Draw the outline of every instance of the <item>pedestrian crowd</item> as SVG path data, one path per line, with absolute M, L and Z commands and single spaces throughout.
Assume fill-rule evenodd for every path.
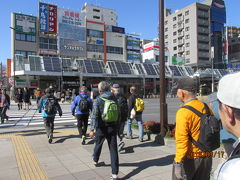
M 175 84 L 172 90 L 183 104 L 176 113 L 176 126 L 175 130 L 176 152 L 173 163 L 172 176 L 172 180 L 209 180 L 211 176 L 213 152 L 220 147 L 220 142 L 224 146 L 227 157 L 226 161 L 219 165 L 214 174 L 215 179 L 220 180 L 231 179 L 238 179 L 238 172 L 240 165 L 240 83 L 240 73 L 234 73 L 223 77 L 220 81 L 218 91 L 207 103 L 198 100 L 196 96 L 197 84 L 196 80 L 190 77 L 179 79 Z M 130 96 L 127 98 L 121 91 L 121 87 L 117 84 L 110 85 L 107 81 L 103 81 L 98 84 L 98 91 L 99 95 L 93 100 L 89 95 L 87 87 L 83 86 L 79 88 L 79 92 L 74 92 L 69 89 L 63 93 L 57 92 L 51 87 L 47 88 L 43 94 L 38 87 L 34 93 L 38 107 L 38 111 L 42 115 L 47 135 L 48 141 L 51 144 L 53 140 L 54 124 L 54 120 L 57 113 L 61 117 L 63 113 L 59 102 L 71 102 L 71 113 L 77 120 L 77 127 L 82 146 L 86 144 L 87 138 L 93 138 L 95 142 L 92 159 L 94 165 L 98 168 L 102 147 L 106 139 L 109 148 L 111 164 L 111 179 L 118 180 L 119 166 L 119 158 L 118 153 L 125 147 L 124 138 L 133 139 L 131 125 L 134 119 L 137 121 L 139 133 L 138 138 L 140 142 L 144 142 L 144 136 L 142 114 L 144 110 L 144 101 L 142 96 L 137 93 L 137 88 L 133 86 L 129 88 Z M 23 91 L 19 88 L 15 93 L 15 100 L 18 104 L 18 110 L 22 110 L 22 105 L 24 102 L 24 109 L 29 109 L 31 96 L 28 89 L 24 87 Z M 10 99 L 3 88 L 0 95 L 0 103 L 1 123 L 4 123 L 4 119 L 8 120 L 6 113 L 10 106 Z M 127 128 L 127 135 L 124 137 L 124 133 L 125 123 Z M 87 130 L 89 122 L 90 121 L 89 134 Z

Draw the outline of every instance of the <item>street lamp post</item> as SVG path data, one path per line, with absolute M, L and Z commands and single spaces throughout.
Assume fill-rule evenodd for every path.
M 166 128 L 165 128 L 168 122 L 167 117 L 167 111 L 166 96 L 166 92 L 165 87 L 166 89 L 165 71 L 165 56 L 164 49 L 165 45 L 164 36 L 164 0 L 159 0 L 159 51 L 160 55 L 159 56 L 160 74 L 160 121 L 161 127 L 160 134 L 164 137 L 166 134 Z
M 211 75 L 212 81 L 212 85 L 211 90 L 212 88 L 212 94 L 214 91 L 214 74 L 213 70 L 214 66 L 214 61 L 213 63 L 214 59 L 214 47 L 211 47 L 211 67 L 212 75 L 211 73 L 212 77 Z
M 8 27 L 13 31 L 13 54 L 12 58 L 13 66 L 13 84 L 14 90 L 16 86 L 15 85 L 15 43 L 16 31 L 15 33 L 16 29 L 12 27 Z

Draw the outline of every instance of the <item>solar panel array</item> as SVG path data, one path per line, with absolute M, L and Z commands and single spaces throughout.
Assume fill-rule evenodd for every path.
M 129 67 L 128 63 L 120 62 L 116 61 L 115 64 L 117 70 L 119 74 L 132 74 L 131 72 L 130 65 Z
M 61 72 L 62 71 L 61 66 L 60 59 L 56 57 L 53 57 L 52 59 L 53 71 L 56 72 Z
M 56 57 L 50 58 L 52 57 L 43 57 L 43 59 L 44 67 L 45 71 L 60 72 L 61 72 L 61 68 L 60 59 Z
M 62 61 L 62 68 L 64 72 L 68 72 L 72 71 L 72 66 L 71 59 L 65 58 L 63 58 Z
M 178 67 L 177 69 L 177 66 L 169 66 L 169 67 L 174 75 L 175 76 L 181 76 L 181 72 L 180 74 Z
M 100 63 L 96 60 L 84 60 L 84 63 L 86 70 L 87 73 L 103 73 L 103 69 L 101 63 Z
M 223 69 L 218 69 L 219 73 L 220 71 L 221 76 L 223 76 L 229 73 L 227 70 Z
M 155 70 L 154 69 L 153 65 L 151 64 L 143 63 L 143 65 L 148 76 L 149 75 L 157 75 Z
M 16 71 L 22 70 L 26 69 L 24 67 L 24 56 L 22 55 L 15 55 L 15 64 L 16 62 L 15 67 Z
M 145 73 L 141 64 L 135 64 L 135 66 L 138 72 L 138 74 L 141 74 L 139 75 L 145 74 Z
M 181 76 L 186 76 L 187 75 L 183 67 L 184 66 L 177 66 L 178 69 L 181 74 Z
M 191 67 L 185 66 L 185 68 L 189 76 L 192 76 L 194 73 L 193 69 Z
M 31 71 L 41 71 L 42 70 L 41 65 L 41 60 L 39 56 L 29 56 L 30 70 Z
M 113 74 L 118 74 L 118 72 L 115 65 L 114 61 L 109 61 L 108 64 L 112 75 Z

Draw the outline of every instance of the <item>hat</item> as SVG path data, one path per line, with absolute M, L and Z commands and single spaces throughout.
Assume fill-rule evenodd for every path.
M 116 88 L 120 88 L 119 84 L 114 84 L 113 83 L 112 88 L 118 89 Z
M 234 108 L 240 109 L 240 72 L 239 72 L 237 73 L 236 73 L 224 76 L 220 81 L 219 84 L 217 95 L 217 97 L 222 103 Z
M 196 79 L 195 79 L 188 77 L 184 77 L 186 78 L 182 78 L 176 81 L 172 91 L 175 92 L 179 89 L 185 90 L 191 92 L 196 92 L 196 85 L 197 87 Z

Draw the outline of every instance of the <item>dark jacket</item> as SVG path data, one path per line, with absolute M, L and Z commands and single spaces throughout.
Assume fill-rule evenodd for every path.
M 59 114 L 59 116 L 62 116 L 62 110 L 58 102 L 54 96 L 49 94 L 45 94 L 47 95 L 42 96 L 38 105 L 38 109 L 40 113 L 41 112 L 42 113 L 42 117 L 46 118 L 47 117 L 55 117 L 56 114 L 52 115 L 47 114 L 44 110 L 44 107 L 46 102 L 48 98 L 54 98 L 55 100 L 57 110 Z
M 78 97 L 77 95 L 72 103 L 71 109 L 72 113 L 73 114 L 78 114 L 76 115 L 85 114 L 89 114 L 89 112 L 80 112 L 79 104 L 82 98 L 78 95 Z M 92 110 L 92 101 L 90 97 L 88 97 L 87 93 L 80 93 L 80 94 L 83 98 L 87 98 L 87 100 L 89 104 L 89 110 Z M 76 110 L 76 113 L 75 112 Z
M 103 130 L 104 132 L 104 128 L 105 130 L 107 126 L 114 126 L 114 127 L 118 124 L 116 123 L 106 123 L 102 120 L 102 116 L 104 108 L 104 100 L 101 99 L 101 97 L 111 100 L 114 100 L 116 103 L 117 101 L 113 93 L 109 92 L 106 92 L 98 96 L 96 100 L 94 101 L 93 106 L 92 114 L 91 119 L 91 125 L 90 130 L 92 130 L 92 132 L 95 128 L 97 129 L 99 128 Z
M 129 98 L 128 103 L 128 111 L 129 109 L 128 114 L 128 119 L 130 117 L 131 111 L 134 107 L 135 109 L 136 98 L 140 97 L 141 99 L 140 95 L 136 94 L 132 94 Z M 142 112 L 136 112 L 136 116 L 138 114 L 142 114 Z
M 16 103 L 17 102 L 23 102 L 23 95 L 22 91 L 18 92 L 20 91 L 16 91 L 15 96 Z
M 120 114 L 120 117 L 119 118 L 121 122 L 125 122 L 127 120 L 128 114 L 128 105 L 126 97 L 122 94 L 120 93 L 116 94 L 115 95 L 115 96 L 117 100 Z
M 27 103 L 30 102 L 30 93 L 27 89 L 27 91 L 23 91 L 23 101 Z
M 5 100 L 4 105 L 7 107 L 11 106 L 10 105 L 10 96 L 9 98 L 8 94 L 4 94 L 5 96 Z M 0 93 L 0 103 L 1 101 L 2 93 L 1 95 Z

